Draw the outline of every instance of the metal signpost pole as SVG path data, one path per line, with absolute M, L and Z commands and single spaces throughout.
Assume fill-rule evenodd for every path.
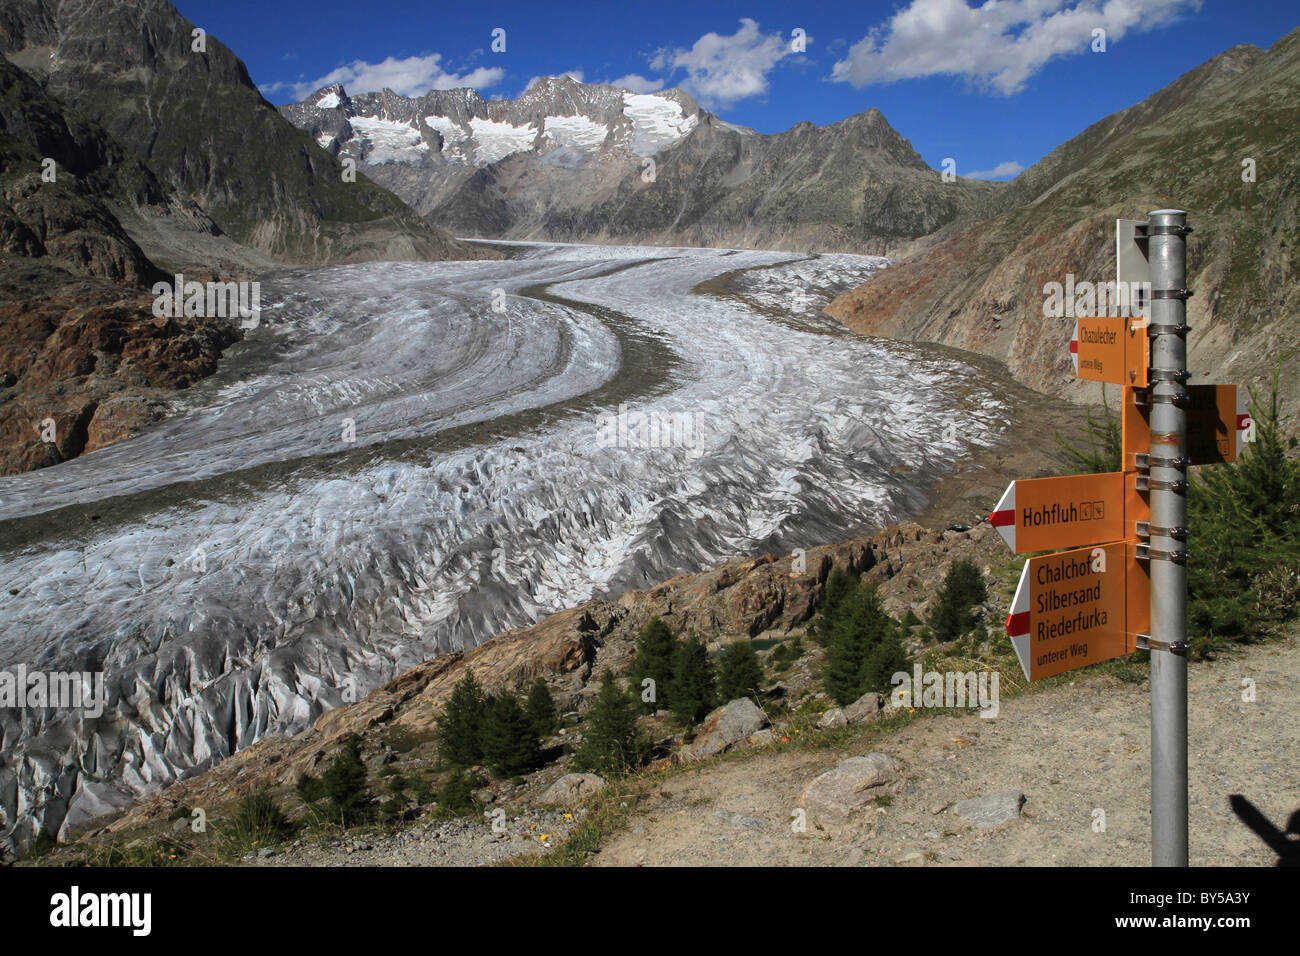
M 1187 395 L 1186 298 L 1190 294 L 1185 287 L 1186 213 L 1179 210 L 1159 210 L 1149 213 L 1148 249 L 1152 286 L 1149 333 L 1151 341 L 1150 490 L 1151 673 L 1152 861 L 1155 866 L 1188 866 L 1187 685 L 1186 632 L 1187 575 Z

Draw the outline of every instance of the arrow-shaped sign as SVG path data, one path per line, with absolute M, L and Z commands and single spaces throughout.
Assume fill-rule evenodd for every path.
M 1018 480 L 1011 482 L 989 519 L 1014 553 L 1020 554 L 1118 541 L 1128 537 L 1130 532 L 1124 527 L 1124 472 Z

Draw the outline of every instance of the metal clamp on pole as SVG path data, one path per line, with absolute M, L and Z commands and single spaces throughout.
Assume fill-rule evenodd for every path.
M 1184 565 L 1188 557 L 1188 551 L 1166 551 L 1152 548 L 1147 544 L 1138 543 L 1134 545 L 1134 557 L 1140 560 L 1158 560 L 1167 561 L 1177 565 Z
M 1193 291 L 1187 288 L 1179 288 L 1175 289 L 1153 290 L 1152 295 L 1153 300 L 1164 299 L 1175 299 L 1184 300 L 1194 295 Z
M 1168 642 L 1155 640 L 1146 634 L 1139 633 L 1135 635 L 1135 647 L 1140 650 L 1161 651 L 1182 655 L 1186 654 L 1189 644 L 1185 641 Z
M 1145 475 L 1137 475 L 1136 480 L 1136 490 L 1141 491 L 1153 491 L 1164 490 L 1171 491 L 1177 494 L 1185 494 L 1188 487 L 1188 482 L 1184 480 L 1167 481 L 1152 479 Z
M 1191 325 L 1183 324 L 1163 325 L 1158 325 L 1152 324 L 1148 326 L 1148 336 L 1154 336 L 1167 334 L 1184 335 L 1192 329 Z
M 1147 470 L 1151 467 L 1165 467 L 1179 469 L 1184 469 L 1191 465 L 1190 457 L 1182 456 L 1170 458 L 1152 455 L 1148 453 L 1135 453 L 1134 457 L 1136 468 L 1142 470 Z
M 1145 521 L 1137 521 L 1136 526 L 1137 537 L 1148 538 L 1152 535 L 1163 536 L 1181 540 L 1185 540 L 1189 533 L 1189 529 L 1185 527 L 1167 527 L 1155 526 Z
M 1148 380 L 1153 383 L 1161 381 L 1168 382 L 1186 383 L 1191 378 L 1191 373 L 1185 370 L 1175 370 L 1150 368 L 1148 371 Z
M 1194 231 L 1189 225 L 1147 224 L 1145 237 L 1158 236 L 1177 236 L 1184 237 Z

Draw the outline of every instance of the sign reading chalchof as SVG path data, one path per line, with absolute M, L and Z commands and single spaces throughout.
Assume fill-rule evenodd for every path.
M 1128 654 L 1134 648 L 1126 626 L 1126 543 L 1119 542 L 1030 558 L 1025 564 L 1006 625 L 1026 678 L 1034 680 Z

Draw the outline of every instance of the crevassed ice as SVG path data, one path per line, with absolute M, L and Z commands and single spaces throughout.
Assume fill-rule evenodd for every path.
M 681 105 L 670 99 L 652 94 L 638 94 L 624 92 L 624 113 L 633 122 L 632 152 L 640 156 L 649 156 L 674 143 L 694 129 L 697 123 L 697 117 L 684 115 Z
M 511 154 L 532 148 L 537 135 L 537 130 L 531 123 L 521 128 L 508 123 L 476 118 L 470 119 L 470 125 L 476 145 L 474 157 L 476 163 L 484 165 L 496 162 Z
M 418 131 L 408 123 L 381 119 L 374 117 L 354 116 L 349 120 L 353 128 L 365 141 L 367 146 L 366 161 L 373 166 L 389 163 L 408 163 L 416 161 L 421 153 L 428 151 L 428 145 L 422 140 Z
M 340 103 L 340 99 L 337 92 L 331 91 L 319 99 L 315 104 L 317 108 L 326 109 L 330 109 L 338 107 Z
M 547 116 L 544 121 L 545 137 L 560 147 L 576 147 L 586 149 L 595 149 L 601 147 L 609 132 L 609 128 L 584 116 L 563 117 L 555 116 Z

